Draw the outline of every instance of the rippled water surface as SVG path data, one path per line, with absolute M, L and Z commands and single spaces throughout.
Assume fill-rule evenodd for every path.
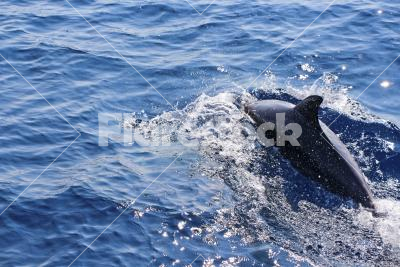
M 400 1 L 390 1 L 264 1 L 190 1 L 193 7 L 186 1 L 110 1 L 106 0 L 64 1 L 31 1 L 3 0 L 0 4 L 0 210 L 0 265 L 5 266 L 155 266 L 329 266 L 400 266 L 400 59 L 395 60 L 400 54 Z M 350 200 L 334 194 L 299 173 L 276 150 L 263 148 L 249 132 L 254 125 L 243 112 L 243 104 L 262 99 L 278 99 L 296 103 L 312 93 L 324 96 L 319 118 L 328 125 L 341 115 L 331 126 L 351 152 L 368 178 L 379 209 L 388 215 L 377 219 Z M 110 125 L 114 132 L 106 146 L 99 146 L 99 119 L 103 113 L 113 113 Z M 182 145 L 178 137 L 162 134 L 173 128 L 188 141 L 198 141 L 196 146 Z M 122 133 L 131 131 L 142 137 L 142 143 L 124 140 Z

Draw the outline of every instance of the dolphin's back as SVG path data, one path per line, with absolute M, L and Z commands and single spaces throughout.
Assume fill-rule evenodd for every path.
M 337 181 L 342 183 L 342 185 L 347 196 L 353 197 L 365 207 L 375 209 L 373 202 L 373 197 L 365 176 L 363 174 L 359 166 L 352 156 L 347 148 L 334 132 L 329 129 L 324 123 L 320 122 L 321 127 L 323 131 L 323 137 L 332 147 L 333 153 L 337 153 L 339 157 L 339 161 L 336 168 L 342 168 L 341 172 L 336 171 L 336 175 L 341 173 L 345 176 L 341 177 L 337 177 Z
M 341 156 L 346 161 L 354 167 L 358 169 L 358 165 L 347 148 L 334 132 L 325 124 L 323 122 L 319 121 L 319 123 L 324 134 L 324 136 Z
M 276 100 L 263 100 L 250 104 L 245 107 L 245 112 L 249 114 L 255 122 L 259 125 L 265 122 L 275 122 L 277 112 L 278 113 L 286 113 L 292 110 L 296 106 L 292 104 L 284 101 Z
M 294 146 L 286 145 L 279 148 L 283 155 L 291 161 L 295 167 L 307 175 L 325 184 L 331 189 L 337 193 L 354 198 L 365 207 L 374 209 L 372 194 L 364 176 L 357 163 L 353 158 L 349 151 L 334 132 L 329 129 L 325 124 L 318 119 L 318 113 L 319 107 L 322 102 L 322 97 L 318 96 L 309 96 L 297 105 L 282 101 L 276 100 L 264 100 L 249 105 L 244 109 L 253 119 L 259 125 L 268 122 L 276 123 L 276 113 L 285 113 L 285 124 L 296 123 L 300 125 L 302 130 L 301 136 L 297 140 L 301 146 Z

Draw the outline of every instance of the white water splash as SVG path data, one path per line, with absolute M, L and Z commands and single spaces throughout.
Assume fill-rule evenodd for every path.
M 335 210 L 324 209 L 313 203 L 301 200 L 299 204 L 299 211 L 294 211 L 286 196 L 283 188 L 293 185 L 288 182 L 288 176 L 296 176 L 295 172 L 273 155 L 269 155 L 267 159 L 260 156 L 265 154 L 265 149 L 257 148 L 254 136 L 249 135 L 249 120 L 243 110 L 243 104 L 258 100 L 246 93 L 240 96 L 225 92 L 213 96 L 201 95 L 180 112 L 166 112 L 152 119 L 138 123 L 135 116 L 124 122 L 125 126 L 134 128 L 148 138 L 162 138 L 158 131 L 159 127 L 174 128 L 183 133 L 187 133 L 200 142 L 195 151 L 200 159 L 194 165 L 197 171 L 207 177 L 223 179 L 235 194 L 234 206 L 216 211 L 214 224 L 203 226 L 210 237 L 221 232 L 226 239 L 239 235 L 244 243 L 271 241 L 271 235 L 279 246 L 286 246 L 296 255 L 304 254 L 313 261 L 327 263 L 323 256 L 350 264 L 356 263 L 357 255 L 365 255 L 373 248 L 380 246 L 380 250 L 373 257 L 374 262 L 386 253 L 391 253 L 386 244 L 393 245 L 400 236 L 391 234 L 395 226 L 399 229 L 399 209 L 396 203 L 391 206 L 387 203 L 382 208 L 392 207 L 389 212 L 393 216 L 386 219 L 374 218 L 367 212 L 342 208 Z M 381 122 L 381 120 L 369 114 L 355 101 L 350 99 L 347 94 L 350 88 L 337 86 L 337 77 L 327 74 L 316 81 L 312 87 L 300 89 L 289 86 L 284 89 L 277 89 L 275 76 L 269 72 L 263 86 L 257 89 L 268 93 L 279 94 L 283 92 L 299 99 L 304 98 L 312 93 L 324 96 L 324 106 L 336 110 L 344 111 L 345 115 L 356 120 Z M 400 262 L 396 255 L 390 254 L 386 263 Z M 354 143 L 354 150 L 360 151 L 359 143 Z M 354 217 L 360 218 L 355 226 Z M 304 261 L 301 256 L 297 262 Z M 364 234 L 372 229 L 373 233 Z M 240 101 L 235 101 L 239 97 Z
M 315 68 L 309 64 L 307 63 L 301 65 L 301 69 L 306 72 L 311 73 L 315 71 Z
M 378 117 L 368 112 L 357 100 L 350 96 L 352 86 L 343 85 L 339 83 L 339 78 L 336 74 L 325 72 L 320 78 L 316 79 L 312 85 L 300 88 L 292 85 L 290 78 L 286 82 L 284 90 L 280 89 L 276 82 L 277 78 L 272 72 L 266 72 L 264 82 L 256 89 L 262 91 L 269 93 L 278 94 L 284 92 L 300 100 L 314 94 L 322 96 L 324 100 L 321 106 L 329 108 L 338 112 L 338 117 L 340 113 L 354 120 L 370 122 L 378 122 L 387 125 L 388 121 Z
M 237 97 L 234 93 L 221 93 L 215 96 L 209 96 L 202 94 L 192 103 L 182 110 L 182 113 L 174 112 L 166 112 L 148 121 L 143 121 L 137 123 L 138 118 L 134 113 L 131 117 L 123 122 L 124 127 L 133 127 L 137 133 L 145 138 L 151 144 L 167 144 L 172 141 L 172 129 L 178 136 L 186 136 L 191 139 L 199 141 L 196 147 L 203 154 L 215 153 L 217 150 L 219 155 L 227 160 L 233 160 L 237 165 L 248 163 L 251 158 L 249 153 L 254 147 L 255 134 L 248 133 L 253 129 L 247 119 L 247 115 L 242 111 L 243 103 L 237 105 L 234 103 Z M 255 100 L 251 95 L 246 94 L 241 96 L 242 102 L 250 102 Z
M 381 199 L 375 201 L 376 206 L 378 212 L 384 214 L 382 217 L 373 217 L 371 213 L 367 211 L 363 210 L 357 215 L 356 220 L 358 223 L 371 229 L 375 229 L 379 234 L 382 238 L 384 242 L 391 244 L 400 254 L 400 202 L 395 200 L 387 199 Z

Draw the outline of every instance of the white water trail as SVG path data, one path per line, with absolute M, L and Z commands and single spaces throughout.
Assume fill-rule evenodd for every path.
M 279 246 L 288 246 L 289 250 L 317 262 L 323 262 L 324 256 L 342 263 L 353 264 L 364 264 L 370 258 L 375 262 L 381 260 L 382 255 L 386 255 L 384 264 L 400 263 L 400 257 L 393 251 L 399 243 L 400 215 L 400 205 L 397 201 L 377 200 L 379 211 L 387 211 L 388 216 L 384 218 L 373 218 L 371 213 L 356 209 L 348 209 L 346 203 L 332 210 L 318 205 L 336 197 L 323 189 L 314 190 L 322 196 L 314 203 L 302 199 L 300 189 L 298 193 L 299 197 L 298 210 L 294 210 L 285 190 L 296 185 L 294 181 L 298 176 L 294 170 L 277 155 L 257 146 L 248 117 L 243 111 L 243 104 L 257 100 L 254 96 L 247 93 L 239 96 L 233 93 L 224 92 L 211 96 L 202 94 L 180 112 L 166 112 L 152 119 L 138 123 L 135 114 L 131 119 L 124 121 L 124 127 L 132 127 L 147 139 L 156 142 L 166 137 L 161 134 L 169 129 L 176 129 L 177 135 L 185 133 L 200 142 L 195 151 L 200 158 L 194 166 L 198 172 L 209 178 L 223 179 L 235 194 L 234 207 L 218 210 L 213 225 L 206 226 L 210 235 L 223 231 L 225 237 L 240 236 L 244 243 L 260 242 L 268 242 L 273 238 Z M 284 93 L 299 100 L 311 94 L 318 94 L 324 96 L 323 106 L 342 113 L 351 120 L 357 120 L 367 124 L 371 122 L 385 124 L 386 122 L 368 113 L 359 103 L 348 96 L 348 88 L 337 85 L 337 79 L 330 74 L 325 74 L 309 88 L 296 88 L 289 85 L 284 89 L 278 89 L 275 83 L 275 77 L 269 73 L 263 85 L 254 91 L 259 93 L 278 96 Z M 351 148 L 359 154 L 357 158 L 367 166 L 374 164 L 373 157 L 364 157 L 361 146 L 364 142 L 353 142 Z M 380 141 L 379 136 L 365 136 L 367 141 L 373 139 L 379 146 L 374 149 L 385 151 L 384 142 Z M 173 137 L 167 136 L 168 141 L 177 142 Z M 366 257 L 374 248 L 376 254 Z
M 396 251 L 400 254 L 400 202 L 392 199 L 380 199 L 375 201 L 376 206 L 378 212 L 385 215 L 378 217 L 373 217 L 371 213 L 367 211 L 362 211 L 357 215 L 356 220 L 360 225 L 365 226 L 378 232 L 381 237 L 385 243 L 391 244 Z

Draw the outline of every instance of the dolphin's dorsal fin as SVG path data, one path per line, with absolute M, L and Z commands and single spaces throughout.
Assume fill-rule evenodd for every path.
M 318 118 L 318 114 L 319 108 L 323 100 L 322 96 L 313 95 L 306 98 L 298 104 L 296 105 L 294 109 L 307 119 L 310 124 L 315 127 L 320 127 Z

